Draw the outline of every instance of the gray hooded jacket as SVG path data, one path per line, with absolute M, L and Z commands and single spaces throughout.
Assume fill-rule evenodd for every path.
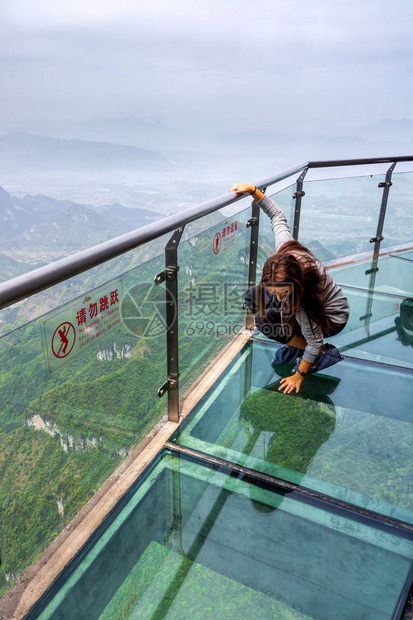
M 326 278 L 326 284 L 324 292 L 324 301 L 327 318 L 337 324 L 346 324 L 349 314 L 349 304 L 341 289 L 335 282 L 320 261 L 316 260 L 317 266 L 321 274 L 325 274 Z M 313 363 L 317 357 L 323 343 L 323 334 L 321 328 L 316 324 L 312 323 L 303 308 L 300 307 L 295 317 L 301 328 L 303 336 L 308 343 L 303 354 L 303 359 L 309 363 Z M 264 195 L 264 197 L 257 203 L 270 218 L 275 241 L 275 246 L 277 250 L 288 241 L 293 239 L 283 212 L 268 196 Z M 297 250 L 291 253 L 299 260 L 301 252 Z

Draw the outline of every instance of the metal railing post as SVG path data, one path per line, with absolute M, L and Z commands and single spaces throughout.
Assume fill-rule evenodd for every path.
M 389 194 L 389 190 L 392 185 L 391 179 L 393 171 L 397 163 L 398 162 L 394 162 L 391 167 L 387 170 L 386 174 L 385 181 L 381 183 L 379 183 L 378 187 L 383 189 L 383 193 L 380 212 L 377 227 L 376 236 L 370 239 L 370 243 L 375 243 L 373 252 L 373 256 L 378 257 L 381 242 L 383 239 L 383 235 L 382 235 Z
M 383 192 L 380 211 L 377 225 L 376 236 L 370 239 L 370 243 L 374 243 L 373 255 L 370 269 L 366 271 L 366 275 L 370 274 L 366 311 L 365 315 L 360 319 L 364 319 L 364 325 L 367 333 L 369 336 L 369 330 L 370 320 L 372 316 L 372 308 L 376 275 L 378 271 L 378 260 L 381 242 L 384 238 L 382 234 L 387 206 L 390 187 L 392 186 L 391 177 L 397 162 L 394 162 L 387 171 L 384 182 L 379 183 L 378 187 L 383 188 Z
M 248 284 L 248 288 L 252 287 L 256 285 L 258 250 L 260 213 L 260 207 L 254 200 L 251 205 L 251 218 L 246 222 L 246 227 L 251 229 L 250 242 L 249 261 Z M 245 326 L 248 329 L 252 328 L 254 324 L 254 318 L 248 311 Z M 266 188 L 265 187 L 260 190 L 265 194 Z
M 178 349 L 178 272 L 179 268 L 177 260 L 178 256 L 178 247 L 184 228 L 183 227 L 176 230 L 165 247 L 165 270 L 155 276 L 155 283 L 159 284 L 165 280 L 166 306 L 166 320 L 167 332 L 166 336 L 167 346 L 167 380 L 158 390 L 158 394 L 161 398 L 168 391 L 168 420 L 175 422 L 179 422 L 179 372 Z
M 255 286 L 256 282 L 257 262 L 258 254 L 259 227 L 260 217 L 260 207 L 254 200 L 252 203 L 251 218 L 247 221 L 246 226 L 247 228 L 251 228 L 249 262 L 248 288 Z M 266 190 L 265 187 L 261 190 L 264 194 Z
M 295 240 L 298 240 L 299 227 L 300 221 L 301 207 L 302 197 L 306 194 L 303 190 L 303 182 L 307 172 L 308 168 L 301 173 L 301 174 L 297 180 L 296 189 L 295 193 L 293 195 L 293 199 L 295 199 L 294 221 L 293 226 L 293 236 Z

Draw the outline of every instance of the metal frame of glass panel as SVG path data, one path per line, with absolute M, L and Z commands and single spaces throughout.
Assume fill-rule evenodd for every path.
M 0 309 L 6 307 L 118 256 L 131 249 L 136 248 L 169 232 L 175 231 L 170 243 L 165 248 L 167 264 L 171 254 L 168 246 L 175 241 L 176 247 L 171 250 L 175 251 L 184 227 L 188 224 L 235 202 L 243 197 L 229 193 L 198 205 L 179 214 L 166 217 L 159 223 L 149 225 L 78 253 L 0 284 Z M 413 156 L 399 157 L 305 162 L 270 178 L 254 184 L 263 191 L 268 187 L 297 174 L 301 173 L 297 181 L 297 188 L 295 193 L 294 236 L 298 238 L 302 197 L 306 194 L 303 190 L 304 177 L 310 168 L 323 168 L 375 164 L 392 163 L 387 173 L 380 212 L 377 225 L 377 235 L 369 241 L 375 242 L 373 259 L 378 256 L 381 242 L 387 201 L 391 184 L 391 175 L 397 162 L 406 162 L 413 161 Z M 168 379 L 159 390 L 160 397 L 168 390 L 168 418 L 177 422 L 179 418 L 178 359 L 178 340 L 177 323 L 167 331 L 168 353 Z M 257 209 L 252 205 L 249 276 L 249 286 L 254 285 L 256 276 L 256 260 L 257 242 L 259 231 Z M 173 268 L 168 270 L 168 263 L 164 274 L 174 274 L 175 278 L 166 276 L 168 291 L 176 288 L 177 267 L 175 259 Z M 176 314 L 177 302 L 173 310 Z
M 382 532 L 384 536 L 396 536 L 409 542 L 413 540 L 413 529 L 401 527 L 391 519 L 376 519 L 376 515 L 367 511 L 355 511 L 352 506 L 333 501 L 317 493 L 313 493 L 299 487 L 229 462 L 171 444 L 167 444 L 148 466 L 143 474 L 139 476 L 127 493 L 113 508 L 100 526 L 87 541 L 25 617 L 28 620 L 38 618 L 53 599 L 67 584 L 69 579 L 81 565 L 82 561 L 114 523 L 142 485 L 164 456 L 168 454 L 179 460 L 200 465 L 206 469 L 228 477 L 228 483 L 223 485 L 199 526 L 191 545 L 184 551 L 180 537 L 182 527 L 181 520 L 182 501 L 179 474 L 179 466 L 172 472 L 170 505 L 171 509 L 171 537 L 168 548 L 191 561 L 196 561 L 210 532 L 219 519 L 227 500 L 234 491 L 234 482 L 241 481 L 263 490 L 285 496 L 301 504 L 345 520 Z M 393 611 L 392 619 L 397 620 L 401 618 L 405 607 L 413 575 L 413 566 L 409 571 L 405 580 L 400 585 L 400 592 Z M 174 600 L 167 594 L 182 585 L 189 571 L 190 565 L 181 565 L 162 598 L 162 610 L 168 609 Z
M 188 223 L 198 220 L 243 198 L 230 193 L 196 206 L 181 213 L 164 218 L 163 220 L 83 251 L 36 270 L 0 284 L 0 308 L 4 308 L 112 259 L 132 249 L 145 244 L 170 232 L 174 233 L 165 249 L 165 271 L 159 274 L 159 282 L 165 279 L 169 293 L 176 301 L 176 306 L 170 312 L 177 317 L 177 249 L 184 227 Z M 397 162 L 413 162 L 413 156 L 400 157 L 310 162 L 303 163 L 270 178 L 255 184 L 257 188 L 264 190 L 268 187 L 295 175 L 299 174 L 295 196 L 294 235 L 297 239 L 300 224 L 301 198 L 306 194 L 303 190 L 304 177 L 309 169 L 375 164 L 391 164 L 386 177 L 380 211 L 377 223 L 377 234 L 370 240 L 373 244 L 371 279 L 369 288 L 373 293 L 376 272 L 377 260 L 379 254 L 388 197 L 391 184 L 391 175 Z M 167 354 L 168 358 L 167 381 L 160 389 L 160 396 L 168 390 L 168 418 L 175 422 L 179 422 L 178 355 L 178 323 L 173 321 L 167 333 Z M 248 286 L 255 285 L 259 227 L 259 207 L 253 202 L 250 223 L 251 232 L 250 239 L 249 269 Z M 373 519 L 377 528 L 377 522 L 382 523 L 383 528 L 395 528 L 409 538 L 411 534 L 411 526 L 368 511 L 359 511 L 359 519 Z M 187 458 L 202 458 L 210 461 L 211 466 L 227 468 L 234 470 L 234 464 L 215 460 L 211 463 L 211 456 L 194 454 L 186 454 Z M 272 484 L 278 484 L 287 490 L 306 494 L 302 487 L 267 477 Z M 308 501 L 327 502 L 331 507 L 334 503 L 330 497 L 322 497 L 319 493 L 309 492 Z M 260 479 L 262 475 L 247 470 L 241 466 L 238 473 Z M 350 510 L 354 519 L 355 507 L 337 502 L 337 510 Z M 172 444 L 166 444 L 171 451 L 179 452 L 183 449 Z M 405 595 L 410 585 L 411 579 L 405 588 Z M 368 308 L 366 314 L 366 322 L 369 315 Z

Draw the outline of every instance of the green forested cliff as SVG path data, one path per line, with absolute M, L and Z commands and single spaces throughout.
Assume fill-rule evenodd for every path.
M 143 438 L 166 411 L 166 399 L 158 398 L 157 391 L 167 377 L 165 331 L 152 338 L 137 337 L 123 322 L 107 335 L 52 374 L 46 372 L 40 320 L 19 326 L 17 322 L 8 326 L 12 331 L 0 338 L 0 523 L 0 588 L 12 582 L 14 577 L 62 528 L 68 520 L 117 466 L 133 445 Z M 184 390 L 199 375 L 213 357 L 232 337 L 243 319 L 242 298 L 246 283 L 245 244 L 246 236 L 244 228 L 235 238 L 233 247 L 217 259 L 211 250 L 215 231 L 207 231 L 182 244 L 179 255 L 179 300 L 180 360 L 181 384 Z M 122 261 L 124 275 L 116 276 L 122 278 L 124 297 L 140 283 L 152 284 L 154 276 L 163 268 L 163 256 L 136 267 L 136 258 L 133 254 L 129 268 L 125 257 Z M 77 295 L 88 293 L 88 274 L 81 280 L 85 288 L 74 287 Z M 64 302 L 70 299 L 70 282 L 61 291 Z M 109 281 L 114 277 L 109 267 L 99 273 Z M 162 284 L 160 298 L 164 296 Z

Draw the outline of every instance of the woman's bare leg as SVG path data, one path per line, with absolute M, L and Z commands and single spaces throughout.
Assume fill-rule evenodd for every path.
M 290 346 L 302 349 L 305 349 L 307 342 L 303 336 L 301 335 L 294 335 L 292 339 L 287 343 L 286 342 L 287 346 Z M 326 349 L 324 343 L 320 350 L 320 352 L 322 352 Z
M 307 341 L 305 339 L 302 335 L 294 335 L 291 340 L 286 343 L 289 346 L 295 347 L 300 349 L 304 349 L 307 345 Z

